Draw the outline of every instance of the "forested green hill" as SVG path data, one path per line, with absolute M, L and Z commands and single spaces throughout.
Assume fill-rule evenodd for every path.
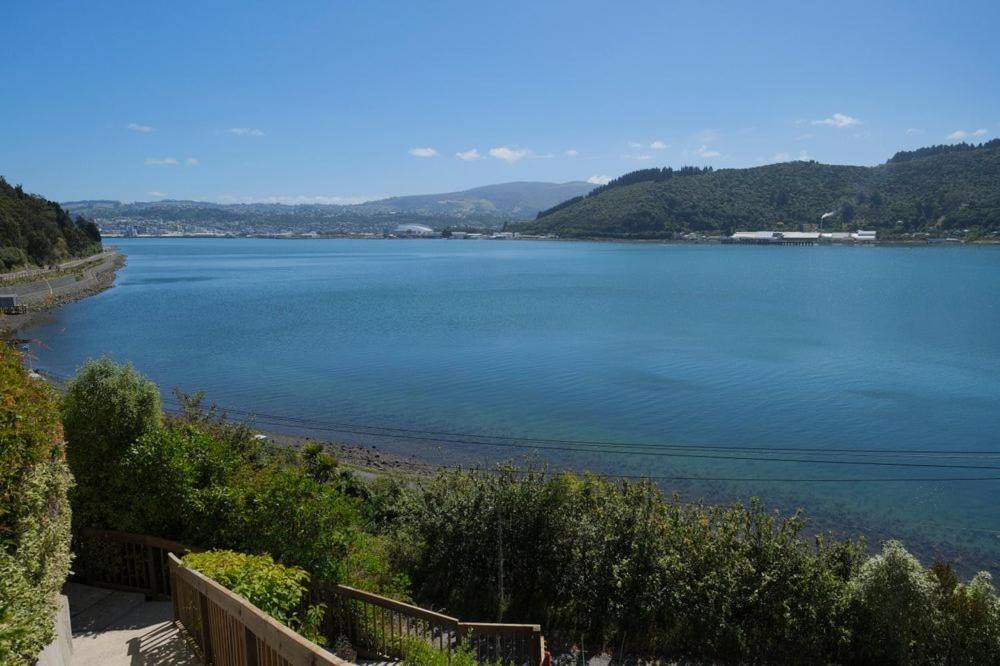
M 36 195 L 25 193 L 20 186 L 12 186 L 0 176 L 0 272 L 30 265 L 43 266 L 75 257 L 85 256 L 101 250 L 101 237 L 96 223 L 80 218 L 74 219 L 58 204 Z
M 884 164 L 873 167 L 826 165 L 815 162 L 791 162 L 746 169 L 649 169 L 628 174 L 586 195 L 541 212 L 535 221 L 519 225 L 520 231 L 573 237 L 671 238 L 690 231 L 725 235 L 737 230 L 799 229 L 818 224 L 824 214 L 823 230 L 878 229 L 882 238 L 901 237 L 914 233 L 945 234 L 969 228 L 971 237 L 989 236 L 1000 231 L 1000 139 L 976 146 L 965 144 L 932 147 L 898 154 Z

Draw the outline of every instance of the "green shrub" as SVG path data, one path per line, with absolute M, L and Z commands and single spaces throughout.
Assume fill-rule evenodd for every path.
M 52 640 L 56 596 L 69 571 L 70 513 L 67 495 L 73 480 L 65 463 L 57 396 L 43 381 L 30 379 L 17 354 L 6 345 L 0 344 L 0 664 L 31 664 L 41 649 Z
M 1000 664 L 1000 603 L 989 573 L 980 572 L 967 584 L 959 584 L 954 576 L 939 577 L 943 624 L 939 630 L 940 644 L 938 653 L 947 664 Z
M 319 483 L 298 468 L 282 466 L 270 466 L 245 477 L 235 489 L 236 511 L 228 519 L 229 524 L 223 538 L 241 551 L 269 553 L 283 563 L 303 567 L 322 580 L 339 581 L 342 570 L 342 562 L 355 531 L 361 527 L 357 500 L 344 495 L 331 486 Z
M 23 250 L 17 247 L 5 246 L 0 248 L 0 270 L 11 270 L 23 265 L 27 262 L 27 258 Z
M 115 519 L 117 529 L 153 534 L 174 539 L 199 543 L 214 543 L 213 532 L 222 525 L 214 508 L 218 490 L 233 485 L 244 471 L 244 462 L 235 449 L 216 438 L 189 426 L 179 425 L 172 428 L 159 428 L 144 435 L 128 448 L 122 456 L 120 468 L 121 486 L 129 489 L 129 501 Z M 172 511 L 164 511 L 163 507 L 172 507 Z
M 157 429 L 161 418 L 159 393 L 156 385 L 144 378 L 130 365 L 119 365 L 106 357 L 96 361 L 88 361 L 69 385 L 63 404 L 63 424 L 66 432 L 68 460 L 77 481 L 77 487 L 72 496 L 76 525 L 109 528 L 118 527 L 118 518 L 134 498 L 135 492 L 129 492 L 130 481 L 121 474 L 121 461 L 131 446 L 142 436 Z
M 398 564 L 395 560 L 394 543 L 391 537 L 357 532 L 349 545 L 342 563 L 341 582 L 346 585 L 399 600 L 409 601 L 409 577 L 400 571 Z
M 400 647 L 403 657 L 401 663 L 405 666 L 474 666 L 478 663 L 474 650 L 469 645 L 463 645 L 454 650 L 450 654 L 435 647 L 426 641 L 415 638 L 410 638 L 402 641 Z
M 502 469 L 498 473 L 444 472 L 427 484 L 417 509 L 406 521 L 406 538 L 398 540 L 419 601 L 446 608 L 450 613 L 479 620 L 541 623 L 550 639 L 563 644 L 586 642 L 595 648 L 627 648 L 631 653 L 728 661 L 817 661 L 834 652 L 843 640 L 844 589 L 862 551 L 859 543 L 811 545 L 800 537 L 804 522 L 797 517 L 781 518 L 763 511 L 759 506 L 703 507 L 670 502 L 653 483 L 611 483 L 595 477 L 553 476 Z
M 188 554 L 183 559 L 184 565 L 198 571 L 245 598 L 257 607 L 291 628 L 314 641 L 319 642 L 318 627 L 322 614 L 322 606 L 307 606 L 307 584 L 309 576 L 304 569 L 277 564 L 269 555 L 252 555 L 224 550 Z
M 867 560 L 850 582 L 848 592 L 853 616 L 854 650 L 856 658 L 865 663 L 892 663 L 905 664 L 929 660 L 935 625 L 939 622 L 936 596 L 938 588 L 934 577 L 897 541 L 890 541 L 885 544 L 881 553 Z

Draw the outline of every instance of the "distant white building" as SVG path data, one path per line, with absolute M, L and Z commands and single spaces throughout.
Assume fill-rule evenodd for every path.
M 853 233 L 843 232 L 809 232 L 787 231 L 747 231 L 733 233 L 730 238 L 730 242 L 749 244 L 812 244 L 820 241 L 839 242 L 875 242 L 877 238 L 877 231 L 859 230 Z
M 731 235 L 731 240 L 734 242 L 750 244 L 804 244 L 817 242 L 820 238 L 820 232 L 775 231 L 753 231 L 751 232 L 737 232 Z
M 452 231 L 449 238 L 456 239 L 466 239 L 469 233 L 462 231 Z
M 394 235 L 406 237 L 432 237 L 437 235 L 433 229 L 424 225 L 416 224 L 402 224 L 397 226 L 394 231 Z
M 492 237 L 494 239 L 507 239 L 507 240 L 516 238 L 518 235 L 513 232 L 495 232 Z

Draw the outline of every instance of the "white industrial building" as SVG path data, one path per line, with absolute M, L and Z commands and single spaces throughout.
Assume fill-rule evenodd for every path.
M 873 242 L 877 240 L 877 231 L 858 230 L 854 232 L 808 232 L 786 231 L 747 231 L 733 233 L 728 242 L 747 244 L 814 244 L 822 241 L 833 242 Z
M 394 229 L 394 235 L 404 237 L 433 237 L 439 235 L 433 229 L 427 226 L 419 224 L 401 224 Z

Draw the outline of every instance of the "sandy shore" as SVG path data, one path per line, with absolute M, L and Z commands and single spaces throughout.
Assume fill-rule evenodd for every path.
M 0 337 L 18 337 L 21 330 L 44 321 L 51 311 L 63 305 L 101 292 L 113 286 L 117 270 L 125 264 L 125 256 L 114 249 L 106 251 L 69 269 L 50 271 L 34 279 L 9 283 L 0 282 L 0 294 L 16 294 L 28 311 L 21 314 L 0 314 Z

